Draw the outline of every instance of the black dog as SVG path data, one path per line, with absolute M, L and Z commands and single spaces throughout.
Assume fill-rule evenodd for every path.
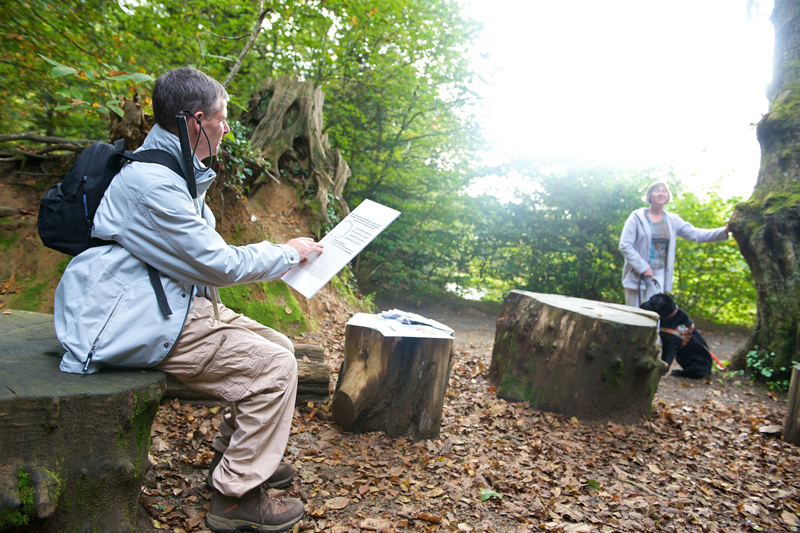
M 660 317 L 660 329 L 659 333 L 662 344 L 662 359 L 669 365 L 675 358 L 683 370 L 673 370 L 671 375 L 696 379 L 705 377 L 711 374 L 712 358 L 706 342 L 685 311 L 679 309 L 670 296 L 666 294 L 657 294 L 639 306 L 643 309 L 656 312 Z

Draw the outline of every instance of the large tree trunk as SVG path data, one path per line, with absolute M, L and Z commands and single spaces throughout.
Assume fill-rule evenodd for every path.
M 498 396 L 509 401 L 528 401 L 533 408 L 576 417 L 585 422 L 600 422 L 635 423 L 652 412 L 652 400 L 661 377 L 668 367 L 660 358 L 656 344 L 658 316 L 654 313 L 630 307 L 556 295 L 541 294 L 514 290 L 507 296 L 497 322 L 496 337 L 488 379 L 496 388 Z
M 789 367 L 792 360 L 800 360 L 800 331 L 797 326 L 800 315 L 800 266 L 797 259 L 800 236 L 800 145 L 797 141 L 800 130 L 800 59 L 800 1 L 776 0 L 772 17 L 775 30 L 774 78 L 768 89 L 770 109 L 758 124 L 757 134 L 761 147 L 761 166 L 754 192 L 749 200 L 738 204 L 731 221 L 731 229 L 751 270 L 757 294 L 757 322 L 747 345 L 734 356 L 731 367 L 741 369 L 746 367 L 745 354 L 751 349 L 775 353 L 774 368 Z

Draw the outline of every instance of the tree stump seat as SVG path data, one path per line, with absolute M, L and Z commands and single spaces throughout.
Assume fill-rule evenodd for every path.
M 496 328 L 496 336 L 488 379 L 496 387 L 498 396 L 509 401 L 528 401 L 533 408 L 576 417 L 585 422 L 600 423 L 634 423 L 652 414 L 652 401 L 661 377 L 667 370 L 667 364 L 661 360 L 657 344 L 658 314 L 636 308 L 557 295 L 541 294 L 515 290 L 507 294 Z
M 407 326 L 393 320 L 384 320 L 380 316 L 358 313 L 347 322 L 344 360 L 341 366 L 331 408 L 332 417 L 344 431 L 359 433 L 381 431 L 392 437 L 407 436 L 416 439 L 439 438 L 444 398 L 454 357 L 452 335 L 443 331 L 430 328 Z
M 62 373 L 58 368 L 63 350 L 55 334 L 52 315 L 12 310 L 0 315 L 0 531 L 52 532 L 77 531 L 127 532 L 135 530 L 142 480 L 150 465 L 148 458 L 152 424 L 165 389 L 165 373 L 157 371 L 123 370 L 104 370 L 96 374 L 80 375 Z

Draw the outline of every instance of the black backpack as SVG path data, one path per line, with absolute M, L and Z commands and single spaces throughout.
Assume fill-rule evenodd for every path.
M 45 246 L 69 255 L 75 256 L 91 247 L 110 243 L 111 242 L 91 238 L 93 219 L 102 197 L 112 180 L 128 160 L 161 164 L 167 167 L 185 179 L 183 169 L 175 156 L 163 150 L 147 150 L 134 153 L 125 151 L 124 139 L 120 139 L 113 144 L 99 142 L 88 147 L 81 152 L 62 182 L 50 188 L 41 199 L 38 220 L 38 231 L 41 239 Z
M 177 158 L 168 152 L 156 149 L 140 151 L 136 153 L 125 151 L 124 138 L 112 144 L 100 142 L 83 149 L 62 182 L 50 188 L 41 199 L 38 217 L 38 232 L 44 245 L 66 254 L 75 256 L 91 247 L 109 244 L 114 242 L 91 238 L 94 216 L 105 191 L 127 161 L 135 161 L 161 164 L 186 179 L 184 172 Z M 158 273 L 152 266 L 146 265 L 163 315 L 171 314 Z

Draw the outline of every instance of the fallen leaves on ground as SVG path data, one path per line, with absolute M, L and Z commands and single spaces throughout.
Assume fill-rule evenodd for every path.
M 746 393 L 747 382 L 731 377 L 692 384 L 712 392 L 701 400 L 655 401 L 653 418 L 634 425 L 585 425 L 575 419 L 543 412 L 497 398 L 482 374 L 491 364 L 491 345 L 473 344 L 457 349 L 445 402 L 440 438 L 421 442 L 379 434 L 342 434 L 321 403 L 297 406 L 286 458 L 297 469 L 295 480 L 285 493 L 304 500 L 307 514 L 299 529 L 307 532 L 353 533 L 361 531 L 484 532 L 556 531 L 561 532 L 673 531 L 678 532 L 796 531 L 800 524 L 800 451 L 781 440 L 775 428 L 783 423 L 786 401 L 763 400 L 764 395 Z M 163 402 L 152 429 L 151 468 L 142 495 L 144 531 L 204 531 L 209 494 L 203 482 L 214 451 L 209 447 L 225 409 L 172 401 Z M 328 328 L 329 334 L 313 339 L 326 347 L 334 382 L 343 351 L 344 326 Z

